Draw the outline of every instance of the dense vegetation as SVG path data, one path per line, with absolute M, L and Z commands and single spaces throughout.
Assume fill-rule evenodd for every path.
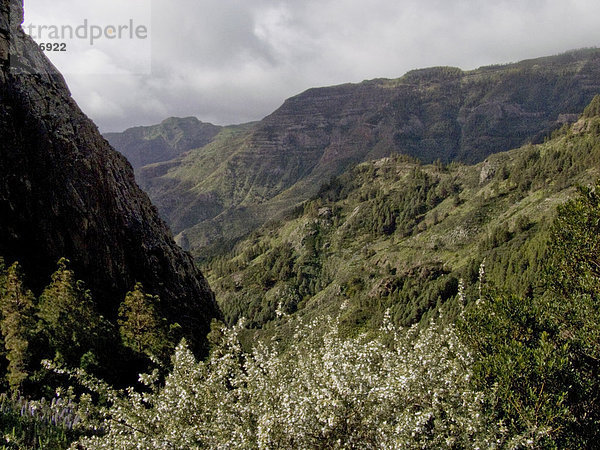
M 472 285 L 477 278 L 479 265 L 485 260 L 488 283 L 519 295 L 531 295 L 543 288 L 540 272 L 547 257 L 549 228 L 557 206 L 573 195 L 576 186 L 590 184 L 599 175 L 600 153 L 598 118 L 592 112 L 597 100 L 587 109 L 584 117 L 574 125 L 557 130 L 547 142 L 495 155 L 476 166 L 434 164 L 426 165 L 402 156 L 361 164 L 322 187 L 317 196 L 304 204 L 284 220 L 269 224 L 237 245 L 230 253 L 212 260 L 204 268 L 230 326 L 245 316 L 250 328 L 268 329 L 280 302 L 287 313 L 297 312 L 314 318 L 326 311 L 333 312 L 342 301 L 350 302 L 343 321 L 356 329 L 377 329 L 385 310 L 390 309 L 395 324 L 405 326 L 418 322 L 432 310 L 456 297 L 460 278 Z
M 174 353 L 172 370 L 162 381 L 156 372 L 139 377 L 148 388 L 143 392 L 116 390 L 80 371 L 70 373 L 74 379 L 108 401 L 105 407 L 96 407 L 83 395 L 80 408 L 81 427 L 103 432 L 79 439 L 81 448 L 573 448 L 591 448 L 597 442 L 600 418 L 599 338 L 600 334 L 600 291 L 597 251 L 600 244 L 600 184 L 581 191 L 577 198 L 561 206 L 549 233 L 549 256 L 544 266 L 544 292 L 526 297 L 498 291 L 487 282 L 485 265 L 479 267 L 475 298 L 467 295 L 461 281 L 456 299 L 458 307 L 457 325 L 448 322 L 448 310 L 442 306 L 434 319 L 405 329 L 393 325 L 390 313 L 384 315 L 377 333 L 362 333 L 348 338 L 342 321 L 348 305 L 342 303 L 335 316 L 306 321 L 277 310 L 279 325 L 293 333 L 293 343 L 287 344 L 278 339 L 256 343 L 252 351 L 244 351 L 239 338 L 243 323 L 233 328 L 214 327 L 211 338 L 213 346 L 209 359 L 197 362 L 183 340 Z
M 597 264 L 600 229 L 600 183 L 592 188 L 581 189 L 578 198 L 560 207 L 550 234 L 548 260 L 544 267 L 546 291 L 529 297 L 491 291 L 468 312 L 462 335 L 477 359 L 473 367 L 475 385 L 482 389 L 496 389 L 496 397 L 488 405 L 496 420 L 501 420 L 510 434 L 522 434 L 526 431 L 539 447 L 578 448 L 591 448 L 598 439 L 600 416 L 599 378 L 600 334 L 600 272 Z
M 5 393 L 0 404 L 2 427 L 8 448 L 66 448 L 79 433 L 72 430 L 79 419 L 61 392 L 75 392 L 69 389 L 69 380 L 44 366 L 42 361 L 72 368 L 77 368 L 104 379 L 117 386 L 130 384 L 136 379 L 131 376 L 142 368 L 156 367 L 151 360 L 163 367 L 181 336 L 177 326 L 168 327 L 156 310 L 157 297 L 146 295 L 139 283 L 122 302 L 117 326 L 97 313 L 90 293 L 82 281 L 78 281 L 67 260 L 61 259 L 50 283 L 37 298 L 24 284 L 24 278 L 18 262 L 6 267 L 0 258 L 0 329 L 1 333 L 0 368 L 3 375 L 0 385 Z M 41 398 L 41 402 L 29 402 L 31 398 Z
M 137 285 L 123 300 L 116 323 L 99 316 L 88 291 L 62 259 L 44 292 L 37 296 L 26 288 L 17 262 L 0 270 L 0 318 L 5 396 L 1 414 L 6 446 L 63 448 L 75 439 L 82 448 L 398 448 L 589 448 L 597 441 L 600 422 L 600 262 L 600 183 L 591 186 L 600 166 L 600 100 L 598 96 L 575 125 L 558 130 L 544 143 L 493 156 L 477 166 L 425 164 L 403 156 L 362 164 L 327 184 L 283 222 L 269 224 L 236 247 L 231 254 L 211 261 L 210 274 L 230 327 L 215 321 L 208 339 L 212 346 L 208 359 L 198 362 L 181 339 L 177 324 L 169 325 L 157 314 L 159 301 Z M 133 388 L 121 390 L 107 367 L 109 357 L 148 371 Z M 31 401 L 26 397 L 55 399 Z
M 183 343 L 177 348 L 174 358 L 174 368 L 162 385 L 157 383 L 147 395 L 112 393 L 113 407 L 103 411 L 108 435 L 82 440 L 84 448 L 265 448 L 419 448 L 423 446 L 441 448 L 463 447 L 477 444 L 486 447 L 505 440 L 501 430 L 488 422 L 484 410 L 484 395 L 469 388 L 471 357 L 452 330 L 433 325 L 424 332 L 397 330 L 388 323 L 378 339 L 369 339 L 365 336 L 349 339 L 340 336 L 337 321 L 324 319 L 324 323 L 295 324 L 296 344 L 282 353 L 276 344 L 259 345 L 249 354 L 241 350 L 235 330 L 227 331 L 207 362 L 196 362 Z

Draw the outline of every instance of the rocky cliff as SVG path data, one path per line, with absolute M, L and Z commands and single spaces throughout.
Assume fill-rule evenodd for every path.
M 29 37 L 19 28 L 23 18 L 23 1 L 1 0 L 0 31 L 0 254 L 8 261 L 19 260 L 29 277 L 28 284 L 38 290 L 47 284 L 60 256 L 69 258 L 77 275 L 85 281 L 91 290 L 102 313 L 114 319 L 119 304 L 136 282 L 142 282 L 148 292 L 160 295 L 162 312 L 172 321 L 180 323 L 189 337 L 200 347 L 212 318 L 219 314 L 212 292 L 190 256 L 175 245 L 171 234 L 146 195 L 136 185 L 131 165 L 106 142 L 95 126 L 81 111 L 72 98 L 63 78 Z

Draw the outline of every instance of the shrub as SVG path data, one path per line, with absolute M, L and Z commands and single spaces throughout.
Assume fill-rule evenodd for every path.
M 387 318 L 380 337 L 373 339 L 363 335 L 349 340 L 340 336 L 338 320 L 327 319 L 325 325 L 316 321 L 295 326 L 295 344 L 283 352 L 276 343 L 260 344 L 250 353 L 243 352 L 238 339 L 239 327 L 222 331 L 223 339 L 206 361 L 197 362 L 183 341 L 173 356 L 173 370 L 160 385 L 155 375 L 140 376 L 151 388 L 147 393 L 140 394 L 131 389 L 124 393 L 111 392 L 112 405 L 104 411 L 106 435 L 82 439 L 80 445 L 86 448 L 407 448 L 441 448 L 488 447 L 502 444 L 504 437 L 495 425 L 489 423 L 483 409 L 485 395 L 470 388 L 472 357 L 463 346 L 451 326 L 444 328 L 434 323 L 422 331 L 415 327 L 407 330 L 396 329 Z

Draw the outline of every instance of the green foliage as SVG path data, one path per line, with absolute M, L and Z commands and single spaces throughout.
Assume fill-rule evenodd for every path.
M 497 420 L 502 422 L 511 436 L 520 436 L 538 447 L 552 447 L 563 440 L 564 428 L 573 422 L 574 418 L 569 408 L 569 393 L 571 389 L 572 368 L 569 358 L 569 347 L 556 342 L 553 327 L 541 318 L 544 312 L 535 300 L 508 295 L 497 295 L 483 298 L 468 313 L 462 334 L 476 356 L 473 368 L 475 384 L 482 390 L 496 388 L 496 396 L 488 406 Z
M 583 116 L 583 117 L 587 118 L 600 117 L 600 95 L 596 95 L 589 105 L 588 105 L 584 111 Z
M 29 374 L 30 354 L 29 342 L 34 331 L 35 318 L 34 299 L 33 294 L 23 286 L 22 274 L 19 266 L 16 262 L 7 270 L 5 285 L 0 302 L 0 311 L 2 315 L 0 325 L 8 359 L 7 376 L 10 388 L 15 394 L 19 389 Z
M 417 166 L 408 176 L 402 190 L 395 190 L 388 192 L 381 190 L 375 191 L 375 197 L 365 205 L 366 212 L 360 215 L 353 226 L 363 228 L 372 235 L 391 235 L 396 232 L 401 237 L 410 236 L 423 218 L 424 213 L 433 208 L 451 193 L 447 188 L 437 189 L 439 180 L 431 177 Z
M 64 387 L 66 380 L 49 371 L 40 364 L 43 359 L 52 360 L 72 368 L 80 368 L 118 385 L 131 382 L 134 371 L 139 371 L 141 367 L 149 368 L 154 363 L 150 356 L 158 357 L 157 363 L 166 362 L 177 341 L 181 338 L 181 329 L 176 323 L 167 328 L 164 320 L 156 313 L 156 298 L 143 294 L 139 285 L 129 296 L 122 309 L 124 315 L 121 330 L 128 345 L 124 345 L 119 334 L 119 328 L 97 314 L 93 300 L 85 286 L 68 267 L 68 260 L 61 259 L 49 285 L 45 288 L 37 301 L 31 292 L 24 287 L 18 264 L 0 273 L 0 356 L 0 371 L 12 392 L 35 398 L 52 396 L 57 388 Z M 136 318 L 141 321 L 137 324 L 144 327 L 150 320 L 152 326 L 141 329 L 134 328 Z M 142 302 L 136 304 L 136 298 Z
M 516 223 L 513 231 L 506 232 L 505 226 L 500 229 L 501 237 L 492 236 L 492 247 L 481 253 L 485 254 L 486 264 L 486 275 L 490 284 L 495 287 L 520 296 L 528 296 L 543 291 L 545 282 L 541 275 L 547 264 L 548 256 L 549 226 L 541 221 L 532 225 L 528 220 L 519 218 Z M 479 246 L 484 248 L 491 242 L 487 239 Z M 470 281 L 474 281 L 473 276 Z
M 81 281 L 77 281 L 73 271 L 68 268 L 69 261 L 63 258 L 58 263 L 57 271 L 53 274 L 51 283 L 43 292 L 39 299 L 38 315 L 40 322 L 40 329 L 59 360 L 75 367 L 79 366 L 82 357 L 88 352 L 94 348 L 99 336 L 101 319 L 97 313 L 90 292 Z
M 169 350 L 169 343 L 165 325 L 157 312 L 156 307 L 159 300 L 157 296 L 152 296 L 144 292 L 141 284 L 137 283 L 133 291 L 128 293 L 119 308 L 119 329 L 123 344 L 138 353 L 161 358 L 165 357 Z
M 593 188 L 581 189 L 578 197 L 559 207 L 558 214 L 550 233 L 547 257 L 540 274 L 545 273 L 548 288 L 528 296 L 517 296 L 505 294 L 488 294 L 477 302 L 467 313 L 462 335 L 476 356 L 474 367 L 474 380 L 481 389 L 495 388 L 498 396 L 489 407 L 508 428 L 510 434 L 526 436 L 538 446 L 554 448 L 589 448 L 597 442 L 600 419 L 600 363 L 600 293 L 598 257 L 600 246 L 600 198 L 597 193 L 598 184 Z
M 547 272 L 548 283 L 551 289 L 545 300 L 549 317 L 554 325 L 561 340 L 569 345 L 571 361 L 577 375 L 570 398 L 579 421 L 578 431 L 592 442 L 600 437 L 597 432 L 600 421 L 600 286 L 598 279 L 600 272 L 598 264 L 599 260 L 600 238 L 599 230 L 600 216 L 600 196 L 598 192 L 600 181 L 593 187 L 580 189 L 580 195 L 559 208 L 559 215 L 552 229 L 549 265 Z
M 600 294 L 600 194 L 600 182 L 593 187 L 589 188 L 580 188 L 577 198 L 559 207 L 557 219 L 552 228 L 552 235 L 551 254 L 553 261 L 549 278 L 553 287 L 565 297 L 574 294 L 580 296 L 595 297 Z

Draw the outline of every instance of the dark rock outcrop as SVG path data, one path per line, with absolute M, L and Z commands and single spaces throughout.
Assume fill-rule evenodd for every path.
M 135 183 L 132 167 L 123 156 L 113 150 L 94 125 L 81 111 L 72 98 L 63 78 L 34 43 L 20 28 L 23 16 L 22 1 L 1 0 L 0 23 L 0 254 L 8 261 L 19 260 L 28 276 L 28 284 L 37 291 L 47 284 L 59 258 L 64 256 L 70 259 L 78 277 L 83 279 L 91 290 L 101 312 L 109 318 L 115 318 L 119 304 L 136 282 L 141 282 L 149 293 L 160 295 L 162 312 L 173 322 L 178 322 L 198 349 L 202 347 L 211 319 L 219 314 L 212 292 L 190 256 L 175 245 L 171 234 L 146 195 Z

